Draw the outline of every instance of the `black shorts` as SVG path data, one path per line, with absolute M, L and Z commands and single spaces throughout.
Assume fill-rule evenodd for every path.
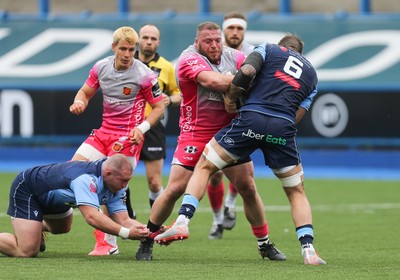
M 161 122 L 160 122 L 153 127 L 152 126 L 150 130 L 146 132 L 143 146 L 141 152 L 140 156 L 140 160 L 145 161 L 145 160 L 149 161 L 154 160 L 165 159 L 166 155 L 165 144 L 165 129 Z

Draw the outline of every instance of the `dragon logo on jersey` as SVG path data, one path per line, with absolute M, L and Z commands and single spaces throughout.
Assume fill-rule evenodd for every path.
M 185 152 L 191 154 L 195 154 L 198 150 L 196 146 L 186 146 L 184 149 Z
M 123 94 L 126 95 L 130 95 L 132 93 L 132 89 L 130 88 L 125 86 L 124 88 L 123 86 Z

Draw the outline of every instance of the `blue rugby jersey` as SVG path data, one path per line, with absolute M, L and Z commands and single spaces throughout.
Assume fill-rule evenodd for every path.
M 309 61 L 302 55 L 290 49 L 274 44 L 267 43 L 256 47 L 254 51 L 260 54 L 263 58 L 264 62 L 262 68 L 257 74 L 248 93 L 245 98 L 244 104 L 239 111 L 253 111 L 272 116 L 284 118 L 295 124 L 296 112 L 300 106 L 308 110 L 312 102 L 313 98 L 317 93 L 317 88 L 318 78 L 315 70 Z
M 101 170 L 102 163 L 107 159 L 101 159 L 93 162 L 73 161 L 63 163 L 40 166 L 35 167 L 25 170 L 22 174 L 24 178 L 24 187 L 39 198 L 46 208 L 67 205 L 74 207 L 81 205 L 86 205 L 98 208 L 102 205 L 106 205 L 109 213 L 110 214 L 121 211 L 126 211 L 126 207 L 123 201 L 124 200 L 126 187 L 114 194 L 108 188 L 104 186 Z

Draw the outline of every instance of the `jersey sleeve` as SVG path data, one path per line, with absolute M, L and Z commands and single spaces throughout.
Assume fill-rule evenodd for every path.
M 84 205 L 91 206 L 99 209 L 100 207 L 99 199 L 97 194 L 99 187 L 95 179 L 91 176 L 87 174 L 83 174 L 72 181 L 70 187 L 73 192 L 74 192 L 77 206 Z
M 211 67 L 209 66 L 201 56 L 194 54 L 190 54 L 180 60 L 178 67 L 178 78 L 181 79 L 185 79 L 196 80 L 197 75 L 201 72 L 204 71 L 212 71 Z
M 98 89 L 100 86 L 98 78 L 98 71 L 97 64 L 95 64 L 92 68 L 89 73 L 89 75 L 85 83 L 90 87 L 96 89 Z
M 143 88 L 143 92 L 145 99 L 149 104 L 153 104 L 158 102 L 162 100 L 162 92 L 158 82 L 158 77 L 152 73 L 150 78 Z
M 243 53 L 239 51 L 237 51 L 236 54 L 236 61 L 237 65 L 236 66 L 237 70 L 239 70 L 246 57 L 247 56 Z
M 254 49 L 253 52 L 256 52 L 262 56 L 264 62 L 266 60 L 267 52 L 267 44 L 259 44 L 261 45 L 257 45 Z
M 313 99 L 317 93 L 317 89 L 314 90 L 314 91 L 301 102 L 299 106 L 303 108 L 308 111 L 313 101 Z
M 119 191 L 118 191 L 112 200 L 109 201 L 106 205 L 107 210 L 109 214 L 110 215 L 111 215 L 118 212 L 125 212 L 128 210 L 124 201 L 126 196 L 126 189 L 124 189 Z

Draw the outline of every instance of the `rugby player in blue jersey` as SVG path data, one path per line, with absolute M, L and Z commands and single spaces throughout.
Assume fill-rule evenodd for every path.
M 129 218 L 126 206 L 124 202 L 126 188 L 129 181 L 132 177 L 133 168 L 129 159 L 121 154 L 116 154 L 110 157 L 91 162 L 76 161 L 32 167 L 18 174 L 11 185 L 9 207 L 7 213 L 10 217 L 14 233 L 0 233 L 0 253 L 12 257 L 37 257 L 42 246 L 42 232 L 49 232 L 55 234 L 69 233 L 73 219 L 73 208 L 77 206 L 87 223 L 93 227 L 110 234 L 117 235 L 125 239 L 141 239 L 148 236 L 149 232 L 145 225 Z M 101 205 L 106 205 L 109 217 L 99 211 Z

